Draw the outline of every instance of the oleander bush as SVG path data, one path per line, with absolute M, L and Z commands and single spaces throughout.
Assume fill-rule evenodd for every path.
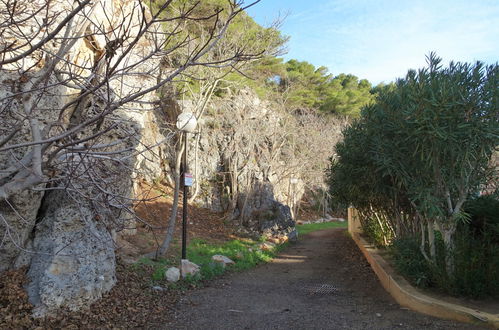
M 499 298 L 499 237 L 499 231 L 497 231 L 499 222 L 499 200 L 491 196 L 482 196 L 467 202 L 464 209 L 470 215 L 470 221 L 460 224 L 457 231 L 454 248 L 452 252 L 456 271 L 450 276 L 445 271 L 445 255 L 446 251 L 440 234 L 436 232 L 437 250 L 436 262 L 430 262 L 424 258 L 420 252 L 420 237 L 406 237 L 395 240 L 390 249 L 395 268 L 413 284 L 419 287 L 433 287 L 450 294 L 475 298 L 488 297 Z

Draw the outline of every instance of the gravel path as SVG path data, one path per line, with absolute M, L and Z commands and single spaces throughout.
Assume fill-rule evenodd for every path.
M 246 272 L 230 275 L 214 281 L 208 287 L 191 292 L 182 298 L 176 307 L 176 313 L 172 317 L 175 322 L 165 325 L 166 329 L 395 329 L 477 329 L 476 326 L 438 319 L 413 312 L 401 307 L 386 293 L 356 246 L 343 229 L 331 229 L 310 234 L 285 250 L 272 262 Z

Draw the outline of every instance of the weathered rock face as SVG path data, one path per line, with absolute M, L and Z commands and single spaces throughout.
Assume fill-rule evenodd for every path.
M 243 210 L 240 216 L 247 227 L 257 232 L 266 236 L 287 236 L 295 230 L 295 222 L 291 213 L 290 207 L 276 200 L 273 191 L 274 187 L 269 183 L 256 182 L 250 191 L 241 194 L 238 200 L 237 206 L 237 210 Z
M 88 305 L 99 298 L 113 287 L 116 281 L 115 270 L 114 240 L 105 224 L 96 221 L 93 209 L 85 202 L 77 203 L 64 192 L 51 193 L 45 201 L 47 207 L 41 220 L 36 227 L 36 235 L 33 242 L 33 250 L 38 252 L 33 256 L 28 274 L 30 282 L 27 288 L 29 294 L 30 302 L 36 306 L 35 315 L 43 315 L 51 310 L 61 307 L 65 307 L 75 310 Z
M 166 136 L 158 128 L 161 122 L 153 111 L 156 95 L 148 93 L 131 102 L 121 104 L 112 114 L 61 141 L 58 146 L 47 150 L 56 152 L 60 146 L 69 143 L 68 150 L 50 155 L 55 159 L 40 175 L 51 185 L 39 184 L 12 195 L 0 202 L 0 265 L 0 271 L 17 266 L 28 265 L 30 282 L 28 286 L 29 295 L 38 316 L 62 306 L 78 310 L 99 298 L 115 284 L 115 263 L 113 235 L 118 231 L 133 233 L 132 215 L 130 211 L 133 194 L 133 179 L 142 176 L 149 180 L 161 175 L 162 171 L 160 159 Z M 154 44 L 151 34 L 144 34 L 132 52 L 125 53 L 121 50 L 133 41 L 145 13 L 139 10 L 138 1 L 104 0 L 90 3 L 89 8 L 75 17 L 72 33 L 83 33 L 92 36 L 87 38 L 75 37 L 75 42 L 56 67 L 57 76 L 44 65 L 61 46 L 61 39 L 56 39 L 16 63 L 2 66 L 0 76 L 0 146 L 4 141 L 8 141 L 7 146 L 32 142 L 37 133 L 36 126 L 49 137 L 79 125 L 114 102 L 155 85 L 159 60 L 144 61 Z M 72 9 L 70 1 L 37 1 L 26 6 L 26 21 L 18 26 L 28 35 L 34 34 L 30 44 L 35 44 L 45 34 L 35 33 L 46 12 L 40 9 L 32 18 L 31 13 L 48 4 L 47 11 L 53 25 L 59 24 Z M 6 195 L 3 189 L 10 181 L 15 183 L 18 173 L 11 169 L 30 160 L 34 147 L 28 146 L 0 152 L 0 195 Z M 68 104 L 92 85 L 91 77 L 96 75 L 103 59 L 118 72 L 102 87 L 73 105 Z M 122 25 L 127 27 L 127 35 L 121 48 L 115 50 L 114 57 L 103 53 L 110 50 L 107 44 Z M 16 38 L 3 30 L 0 40 L 0 49 Z M 93 148 L 84 153 L 78 153 L 79 148 L 88 148 L 89 142 Z M 48 151 L 40 161 L 45 162 L 49 157 Z M 96 139 L 91 138 L 99 131 L 104 132 Z M 115 62 L 123 55 L 125 59 L 120 63 Z M 30 92 L 36 87 L 36 83 L 40 92 Z M 45 74 L 48 80 L 39 80 Z M 15 97 L 16 93 L 23 93 L 21 97 Z M 73 140 L 82 142 L 70 145 Z
M 230 99 L 220 100 L 213 107 L 218 110 L 215 116 L 208 115 L 203 119 L 204 123 L 199 141 L 199 150 L 195 156 L 195 138 L 191 138 L 189 160 L 200 186 L 197 202 L 203 206 L 219 211 L 228 211 L 232 218 L 256 235 L 282 236 L 293 235 L 295 225 L 291 209 L 302 196 L 304 189 L 303 184 L 299 177 L 300 173 L 290 173 L 291 164 L 286 161 L 285 153 L 286 135 L 279 128 L 286 119 L 277 112 L 273 111 L 270 104 L 263 102 L 250 90 L 244 90 Z M 191 112 L 188 103 L 182 106 Z
M 9 200 L 0 200 L 0 242 L 0 272 L 16 265 L 16 260 L 21 250 L 25 246 L 34 227 L 39 208 L 44 194 L 42 185 L 37 185 L 36 189 L 25 190 L 14 195 Z M 11 134 L 13 127 L 16 134 L 10 139 L 9 144 L 21 144 L 31 141 L 31 132 L 28 124 L 19 120 L 23 115 L 22 102 L 12 96 L 22 88 L 20 84 L 21 79 L 20 75 L 14 72 L 0 70 L 0 142 Z M 0 153 L 0 186 L 12 179 L 9 175 L 9 171 L 19 165 L 21 161 L 25 159 L 29 151 L 28 146 Z M 38 102 L 39 107 L 45 109 L 62 106 L 64 100 L 47 97 L 41 97 Z M 43 130 L 48 123 L 57 120 L 57 113 L 48 112 L 38 113 L 35 116 Z M 64 95 L 64 88 L 52 88 L 50 92 L 55 94 Z M 34 73 L 26 76 L 33 77 Z
M 0 272 L 15 267 L 27 265 L 27 262 L 20 256 L 21 248 L 27 248 L 30 236 L 34 228 L 37 215 L 43 195 L 43 193 L 31 191 L 26 191 L 17 194 L 7 202 L 0 202 L 0 212 L 6 221 L 0 227 L 0 235 L 6 238 L 0 246 Z M 13 219 L 19 219 L 19 213 L 26 221 L 13 221 Z

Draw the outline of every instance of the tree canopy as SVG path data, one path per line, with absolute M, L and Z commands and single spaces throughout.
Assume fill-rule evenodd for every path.
M 358 117 L 362 107 L 372 102 L 374 98 L 371 85 L 366 79 L 360 80 L 355 76 L 350 74 L 340 74 L 336 76 L 328 72 L 327 68 L 323 66 L 317 68 L 313 65 L 305 61 L 290 60 L 284 64 L 285 68 L 284 74 L 280 76 L 279 85 L 281 91 L 287 94 L 287 98 L 289 106 L 296 109 L 317 109 L 323 113 L 354 117 Z

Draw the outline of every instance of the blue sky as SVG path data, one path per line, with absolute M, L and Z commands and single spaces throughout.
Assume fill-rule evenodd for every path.
M 350 73 L 369 80 L 373 83 L 388 82 L 404 76 L 408 69 L 425 66 L 425 55 L 434 50 L 445 61 L 473 61 L 480 60 L 487 63 L 499 62 L 499 0 L 263 0 L 248 10 L 248 14 L 262 25 L 267 25 L 280 16 L 287 16 L 280 30 L 291 38 L 288 44 L 288 54 L 284 55 L 285 60 L 293 58 L 303 61 L 307 61 L 317 66 L 325 66 L 335 75 L 342 73 Z

